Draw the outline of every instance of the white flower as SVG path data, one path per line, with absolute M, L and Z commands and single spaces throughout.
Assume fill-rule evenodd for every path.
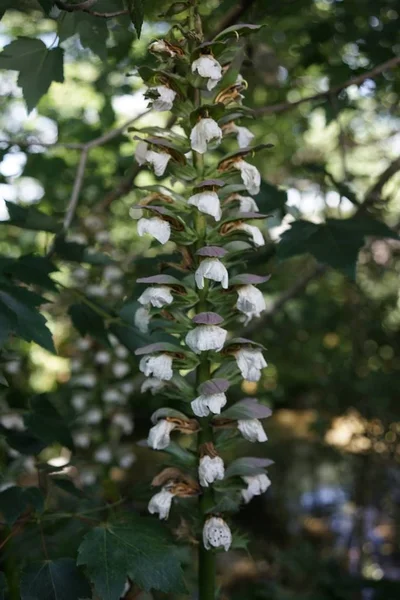
M 107 364 L 110 360 L 110 354 L 106 351 L 102 350 L 97 352 L 94 358 L 96 363 L 99 364 Z
M 150 429 L 147 441 L 150 447 L 156 450 L 160 450 L 165 449 L 169 445 L 170 441 L 170 435 L 171 431 L 175 428 L 175 424 L 164 419 L 161 419 Z
M 121 378 L 128 374 L 130 370 L 130 365 L 127 363 L 122 361 L 118 361 L 114 363 L 112 367 L 112 371 L 116 378 Z
M 255 496 L 261 495 L 268 489 L 271 484 L 270 480 L 266 474 L 262 473 L 257 475 L 251 476 L 243 476 L 242 478 L 248 487 L 241 492 L 243 498 L 245 503 L 249 503 L 251 499 Z
M 119 358 L 126 358 L 129 356 L 129 352 L 126 347 L 125 347 L 121 345 L 115 348 L 115 355 Z
M 264 358 L 261 351 L 258 349 L 242 348 L 235 353 L 235 355 L 237 364 L 243 378 L 249 381 L 257 382 L 261 377 L 261 369 L 267 367 L 267 363 Z
M 15 414 L 9 413 L 11 414 L 3 415 L 0 419 L 1 425 L 7 429 L 12 429 L 22 431 L 25 429 L 23 418 L 19 415 L 14 413 Z
M 198 354 L 204 351 L 214 350 L 218 352 L 223 348 L 227 335 L 227 331 L 219 326 L 211 325 L 199 325 L 192 330 L 186 335 L 185 340 L 186 343 L 192 351 Z
M 116 281 L 122 277 L 123 273 L 123 271 L 118 267 L 114 265 L 109 265 L 105 267 L 103 272 L 103 276 L 106 281 L 112 282 Z
M 220 414 L 222 408 L 226 405 L 227 399 L 225 393 L 216 393 L 218 394 L 205 395 L 201 395 L 191 402 L 191 406 L 193 411 L 196 416 L 203 417 L 207 416 L 211 413 L 216 414 Z
M 176 96 L 176 92 L 167 86 L 162 85 L 155 88 L 150 88 L 150 91 L 157 91 L 159 96 L 159 97 L 153 100 L 152 107 L 154 111 L 159 112 L 171 110 Z
M 203 529 L 203 541 L 204 547 L 208 550 L 214 547 L 214 548 L 223 547 L 226 552 L 230 548 L 232 541 L 232 535 L 228 525 L 222 518 L 216 517 L 210 517 L 205 523 Z
M 253 242 L 256 247 L 260 247 L 265 245 L 265 241 L 263 236 L 259 228 L 255 226 L 249 225 L 246 223 L 242 223 L 236 228 L 245 231 L 248 235 L 252 237 Z
M 233 121 L 224 126 L 224 133 L 226 134 L 233 133 L 237 135 L 238 144 L 240 148 L 247 148 L 255 136 L 249 129 L 245 127 L 237 126 Z
M 85 416 L 85 421 L 87 424 L 94 425 L 100 423 L 102 419 L 102 414 L 101 410 L 97 408 L 93 408 L 88 411 Z
M 149 325 L 151 318 L 149 310 L 145 307 L 139 307 L 135 313 L 134 318 L 134 323 L 135 325 L 141 333 L 147 333 L 149 329 Z
M 233 199 L 238 200 L 239 202 L 239 211 L 242 212 L 259 212 L 259 209 L 254 199 L 249 196 L 243 196 L 239 194 L 234 194 Z
M 146 289 L 137 300 L 143 305 L 150 304 L 156 308 L 160 308 L 173 302 L 173 298 L 170 287 L 166 286 L 154 286 Z
M 134 426 L 133 421 L 130 416 L 127 415 L 122 413 L 116 413 L 112 418 L 112 423 L 117 426 L 121 428 L 122 432 L 126 435 L 128 435 L 132 433 Z
M 254 317 L 258 318 L 262 312 L 266 309 L 266 304 L 262 292 L 254 286 L 250 284 L 241 286 L 237 289 L 238 297 L 236 308 L 241 312 L 246 315 L 246 319 L 245 324 L 249 323 L 252 318 Z
M 246 187 L 247 191 L 252 195 L 256 195 L 260 192 L 261 178 L 260 174 L 258 170 L 255 166 L 248 163 L 241 159 L 234 163 L 234 167 L 239 170 L 240 170 L 243 183 Z
M 165 244 L 169 240 L 171 233 L 171 228 L 169 223 L 158 217 L 153 217 L 148 219 L 144 218 L 139 219 L 137 226 L 137 230 L 140 237 L 147 233 L 154 237 L 156 240 L 162 244 Z
M 99 463 L 106 464 L 110 463 L 112 459 L 112 455 L 111 451 L 108 447 L 104 446 L 97 449 L 94 455 L 95 461 L 96 459 Z
M 90 387 L 88 388 L 93 387 L 96 385 L 97 379 L 96 375 L 92 373 L 85 373 L 73 379 L 73 383 L 75 386 Z
M 158 355 L 146 355 L 142 357 L 139 364 L 139 368 L 142 373 L 144 373 L 147 377 L 152 376 L 159 380 L 166 381 L 170 380 L 173 376 L 172 363 L 172 357 L 166 354 L 162 353 Z
M 162 176 L 166 169 L 168 163 L 171 158 L 171 155 L 165 152 L 157 152 L 148 149 L 148 145 L 145 141 L 140 141 L 136 148 L 135 154 L 135 158 L 139 165 L 147 163 L 153 166 L 154 171 L 157 176 Z
M 124 398 L 120 391 L 116 389 L 110 388 L 103 393 L 103 398 L 104 402 L 112 404 L 123 402 Z
M 251 442 L 263 442 L 267 441 L 267 436 L 263 428 L 261 421 L 257 419 L 247 419 L 243 420 L 237 420 L 237 426 L 239 430 L 242 434 L 244 438 Z
M 211 191 L 207 191 L 199 193 L 193 195 L 189 198 L 188 203 L 190 205 L 196 206 L 200 212 L 213 216 L 216 221 L 219 221 L 221 218 L 221 211 L 220 202 L 218 196 L 215 192 Z
M 76 447 L 84 448 L 88 448 L 90 445 L 90 437 L 88 433 L 84 432 L 77 432 L 73 437 L 74 443 Z
M 86 289 L 87 294 L 90 295 L 94 296 L 103 297 L 107 295 L 107 291 L 106 290 L 102 285 L 93 284 L 87 286 Z
M 217 282 L 221 282 L 222 287 L 227 290 L 228 286 L 228 272 L 225 266 L 216 258 L 207 258 L 201 262 L 195 273 L 195 278 L 196 284 L 199 289 L 204 289 L 204 279 L 210 279 Z
M 222 68 L 218 61 L 214 57 L 207 55 L 202 55 L 197 59 L 193 62 L 191 67 L 193 72 L 197 71 L 201 77 L 208 78 L 207 87 L 208 90 L 212 90 L 218 83 L 222 77 Z
M 136 455 L 131 452 L 122 455 L 119 460 L 119 466 L 122 468 L 127 469 L 131 467 L 134 463 L 136 460 Z
M 216 140 L 218 145 L 221 141 L 222 137 L 222 131 L 216 122 L 210 118 L 202 118 L 193 128 L 190 135 L 191 148 L 198 153 L 203 154 L 207 151 L 207 145 L 211 140 Z
M 75 410 L 79 411 L 83 410 L 86 406 L 87 402 L 87 399 L 85 395 L 77 393 L 79 394 L 73 394 L 71 401 L 72 406 L 76 409 Z
M 149 376 L 142 384 L 140 389 L 141 393 L 144 393 L 149 390 L 154 395 L 164 387 L 164 382 L 156 378 L 150 377 Z
M 154 495 L 151 499 L 148 505 L 148 511 L 152 514 L 159 513 L 159 519 L 167 519 L 170 511 L 172 500 L 174 496 L 167 488 L 163 488 L 160 492 Z
M 218 456 L 212 457 L 205 455 L 200 460 L 198 472 L 199 476 L 200 485 L 203 487 L 207 487 L 215 481 L 223 479 L 225 474 L 224 465 L 222 458 Z
M 162 39 L 160 39 L 150 44 L 148 48 L 150 52 L 159 53 L 166 53 L 170 55 L 168 56 L 174 57 L 176 54 L 176 52 L 172 50 L 172 48 Z

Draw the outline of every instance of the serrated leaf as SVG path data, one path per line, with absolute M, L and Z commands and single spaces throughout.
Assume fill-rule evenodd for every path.
M 72 305 L 68 308 L 68 312 L 75 327 L 83 337 L 87 334 L 89 334 L 97 339 L 107 346 L 110 345 L 105 325 L 104 318 L 97 313 L 90 307 L 82 303 Z
M 9 259 L 0 269 L 4 273 L 8 274 L 26 284 L 31 284 L 40 286 L 53 291 L 58 290 L 54 282 L 49 276 L 49 274 L 57 270 L 56 266 L 46 257 L 31 255 L 25 255 L 15 259 Z
M 130 17 L 133 24 L 135 28 L 138 38 L 140 38 L 141 32 L 142 27 L 144 19 L 144 0 L 125 0 L 125 3 L 129 12 Z
M 73 262 L 86 263 L 96 265 L 102 265 L 113 264 L 114 262 L 109 256 L 102 253 L 91 251 L 86 245 L 71 241 L 67 241 L 64 236 L 58 236 L 55 241 L 54 245 L 54 249 L 57 255 L 64 260 Z
M 40 99 L 48 90 L 53 81 L 62 83 L 64 79 L 63 72 L 63 50 L 60 48 L 48 49 L 44 43 L 38 39 L 24 37 L 20 37 L 5 47 L 0 55 L 0 68 L 19 71 L 18 84 L 22 89 L 24 98 L 29 112 L 36 106 Z
M 40 231 L 45 231 L 53 233 L 57 233 L 61 229 L 61 225 L 52 217 L 38 210 L 34 207 L 24 207 L 8 201 L 5 202 L 9 215 L 9 220 L 4 221 L 0 221 L 0 224 L 9 225 L 13 225 L 25 229 Z
M 283 233 L 277 249 L 278 258 L 283 259 L 306 253 L 312 254 L 319 261 L 342 271 L 352 279 L 355 279 L 357 258 L 360 250 L 364 244 L 366 236 L 386 237 L 398 239 L 397 235 L 385 224 L 369 217 L 355 217 L 348 219 L 329 219 L 323 224 L 317 224 L 302 220 L 295 222 L 289 230 Z
M 18 518 L 27 510 L 31 508 L 39 512 L 43 511 L 44 500 L 42 494 L 38 488 L 23 488 L 15 486 L 12 486 L 0 493 L 0 511 L 8 525 L 13 525 Z
M 21 600 L 80 600 L 87 599 L 92 597 L 91 588 L 87 580 L 77 567 L 74 560 L 70 558 L 60 558 L 54 561 L 48 560 L 28 565 L 22 572 L 20 588 L 21 588 Z
M 62 416 L 48 399 L 46 395 L 41 395 L 31 399 L 31 410 L 24 418 L 24 422 L 26 426 L 34 435 L 47 444 L 57 442 L 69 448 L 73 448 L 73 443 L 70 431 Z
M 120 600 L 127 576 L 140 588 L 146 591 L 153 589 L 164 592 L 185 593 L 185 589 L 180 562 L 171 539 L 165 527 L 156 521 L 150 519 L 130 516 L 129 520 L 112 523 L 94 529 L 86 535 L 78 551 L 78 565 L 85 565 L 90 578 L 94 585 L 97 594 L 101 600 Z
M 36 437 L 27 431 L 17 431 L 8 429 L 0 425 L 0 435 L 4 437 L 8 445 L 19 453 L 29 456 L 39 454 L 44 449 L 46 445 Z
M 59 33 L 61 42 L 77 34 L 83 47 L 88 48 L 102 60 L 106 60 L 107 56 L 107 48 L 106 44 L 108 35 L 107 19 L 102 19 L 92 15 L 78 11 L 65 14 L 60 24 Z

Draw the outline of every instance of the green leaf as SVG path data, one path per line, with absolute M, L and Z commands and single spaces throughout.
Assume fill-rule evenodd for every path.
M 138 38 L 140 38 L 141 32 L 142 27 L 144 19 L 144 0 L 125 0 L 125 3 L 128 10 L 132 22 L 135 28 Z
M 39 5 L 41 6 L 46 15 L 50 15 L 49 14 L 51 10 L 54 5 L 54 1 L 52 0 L 38 0 Z
M 81 263 L 82 262 L 95 265 L 102 265 L 113 264 L 114 262 L 109 256 L 102 253 L 94 252 L 90 251 L 88 247 L 84 244 L 81 244 L 76 242 L 68 241 L 62 236 L 58 236 L 55 241 L 54 248 L 57 255 L 64 260 Z
M 259 193 L 256 200 L 259 208 L 261 212 L 267 212 L 283 208 L 287 200 L 287 194 L 286 190 L 282 190 L 266 181 L 262 181 Z
M 69 558 L 60 558 L 54 561 L 48 560 L 31 564 L 26 567 L 22 573 L 20 585 L 21 593 L 21 600 L 81 600 L 91 598 L 92 596 L 90 585 L 84 576 L 77 567 L 73 559 Z
M 8 588 L 7 581 L 4 573 L 0 571 L 0 600 L 7 600 L 7 596 Z M 0 16 L 1 14 L 1 9 L 0 11 Z
M 107 60 L 107 48 L 106 43 L 108 35 L 107 19 L 102 19 L 92 15 L 78 11 L 66 14 L 60 24 L 59 33 L 61 42 L 77 34 L 79 35 L 80 41 L 84 48 L 88 48 L 102 60 Z
M 302 220 L 295 222 L 290 229 L 283 234 L 277 250 L 278 258 L 283 259 L 306 253 L 310 253 L 319 261 L 342 271 L 354 281 L 356 272 L 356 265 L 359 251 L 364 244 L 366 236 L 386 237 L 396 239 L 400 238 L 385 224 L 367 216 L 355 217 L 343 220 L 333 219 L 328 219 L 325 224 L 316 224 Z
M 14 486 L 8 488 L 0 493 L 0 510 L 7 524 L 11 526 L 26 510 L 32 507 L 39 512 L 43 511 L 44 501 L 43 496 L 38 488 L 23 488 Z
M 20 37 L 5 47 L 0 55 L 0 69 L 14 70 L 19 71 L 18 84 L 22 89 L 24 98 L 29 112 L 36 106 L 40 99 L 48 90 L 53 81 L 60 82 L 64 82 L 63 69 L 63 50 L 60 48 L 48 49 L 41 40 L 24 37 Z
M 55 353 L 55 350 L 51 333 L 46 326 L 46 320 L 44 316 L 40 314 L 36 308 L 37 304 L 41 303 L 44 299 L 24 288 L 10 285 L 2 284 L 2 290 L 0 290 L 0 313 L 4 322 L 12 312 L 13 316 L 9 323 L 9 327 L 16 335 L 29 342 L 33 341 L 49 351 Z
M 0 221 L 0 224 L 9 225 L 13 225 L 25 229 L 40 231 L 44 231 L 56 233 L 61 229 L 61 225 L 52 217 L 38 210 L 34 207 L 23 207 L 8 201 L 5 201 L 6 206 L 9 213 L 9 220 L 5 221 Z
M 128 576 L 138 587 L 146 591 L 153 589 L 165 592 L 184 593 L 185 589 L 180 562 L 175 550 L 172 539 L 163 525 L 152 519 L 130 516 L 129 520 L 112 523 L 94 529 L 86 535 L 78 551 L 78 565 L 86 565 L 89 576 L 95 587 L 96 592 L 101 600 L 119 600 Z
M 20 256 L 18 259 L 10 259 L 0 267 L 1 272 L 8 274 L 26 284 L 31 284 L 40 286 L 53 291 L 58 290 L 54 282 L 49 276 L 49 274 L 57 270 L 56 266 L 46 257 L 31 255 Z
M 83 304 L 73 304 L 68 308 L 68 312 L 74 325 L 81 335 L 84 336 L 88 333 L 109 347 L 109 341 L 105 326 L 104 318 L 101 316 L 88 306 L 82 303 Z
M 242 35 L 248 35 L 254 32 L 259 30 L 264 25 L 244 24 L 239 23 L 231 26 L 225 29 L 216 36 L 215 36 L 214 40 L 230 36 L 237 37 L 237 34 Z
M 22 432 L 8 429 L 0 425 L 0 435 L 4 437 L 8 445 L 19 453 L 29 456 L 38 454 L 47 446 L 36 437 L 26 431 Z
M 52 483 L 65 492 L 74 496 L 78 498 L 85 498 L 85 495 L 80 489 L 76 487 L 70 479 L 62 478 L 56 476 L 51 478 Z
M 46 395 L 41 395 L 31 399 L 31 412 L 24 417 L 24 422 L 26 426 L 34 435 L 47 444 L 58 442 L 69 448 L 73 448 L 73 441 L 68 427 L 63 418 L 53 405 L 48 399 Z

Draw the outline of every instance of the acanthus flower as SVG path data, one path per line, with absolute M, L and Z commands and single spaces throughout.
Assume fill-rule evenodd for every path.
M 164 486 L 161 491 L 154 495 L 150 500 L 148 507 L 148 511 L 152 514 L 158 513 L 160 520 L 165 520 L 168 518 L 172 502 L 174 495 L 167 486 Z
M 200 485 L 203 487 L 207 487 L 211 484 L 218 480 L 223 480 L 225 473 L 224 464 L 222 458 L 218 456 L 212 456 L 205 455 L 200 459 L 198 472 L 199 476 Z
M 247 484 L 247 489 L 242 490 L 241 494 L 245 502 L 245 503 L 249 503 L 253 497 L 263 494 L 271 486 L 271 481 L 265 473 L 255 475 L 242 477 L 243 481 Z
M 168 111 L 172 109 L 175 98 L 177 94 L 174 90 L 164 85 L 161 85 L 154 88 L 150 88 L 149 92 L 158 92 L 158 97 L 152 101 L 152 107 L 154 111 L 159 112 Z
M 257 382 L 261 379 L 261 370 L 267 366 L 267 364 L 260 349 L 250 348 L 244 347 L 235 352 L 235 356 L 237 364 L 243 378 L 248 381 Z
M 261 181 L 261 177 L 260 173 L 256 167 L 248 163 L 242 159 L 241 159 L 234 162 L 233 166 L 240 171 L 242 180 L 249 194 L 253 195 L 257 195 L 260 190 Z
M 185 342 L 194 353 L 199 354 L 204 351 L 214 351 L 218 352 L 223 348 L 227 335 L 227 331 L 219 326 L 211 325 L 199 325 L 188 333 L 185 338 Z
M 265 241 L 263 236 L 259 228 L 255 226 L 250 225 L 246 223 L 240 223 L 237 227 L 238 230 L 242 230 L 251 237 L 253 242 L 256 247 L 260 247 L 265 245 Z
M 142 384 L 140 389 L 141 393 L 146 393 L 144 392 L 150 391 L 152 395 L 154 395 L 160 391 L 165 385 L 164 381 L 161 381 L 161 380 L 154 377 L 148 377 L 148 378 L 144 380 Z
M 232 201 L 233 200 L 238 200 L 239 202 L 239 211 L 242 212 L 259 212 L 259 210 L 258 206 L 256 202 L 253 198 L 249 196 L 244 196 L 239 194 L 235 194 L 231 196 Z
M 146 375 L 147 377 L 152 376 L 157 379 L 163 381 L 167 381 L 173 378 L 172 361 L 173 363 L 172 357 L 164 353 L 162 353 L 158 355 L 146 355 L 142 357 L 140 361 L 139 366 L 140 371 Z
M 149 325 L 151 318 L 149 310 L 145 307 L 139 307 L 135 313 L 134 318 L 134 323 L 135 325 L 141 333 L 147 333 L 149 329 Z
M 220 202 L 218 196 L 215 192 L 211 191 L 205 191 L 192 195 L 188 200 L 188 204 L 197 207 L 199 211 L 210 216 L 214 217 L 215 221 L 220 221 L 221 217 L 221 209 Z
M 204 279 L 210 279 L 217 282 L 220 282 L 223 288 L 226 289 L 228 288 L 228 272 L 226 268 L 221 261 L 216 258 L 207 258 L 202 261 L 197 269 L 195 273 L 195 278 L 196 284 L 199 289 L 204 289 Z
M 171 304 L 173 301 L 173 297 L 171 293 L 171 288 L 167 286 L 153 286 L 146 289 L 141 295 L 138 299 L 138 302 L 143 305 L 152 304 L 150 305 L 156 308 L 162 308 L 163 306 Z
M 223 127 L 224 134 L 234 133 L 237 137 L 239 148 L 247 148 L 255 136 L 247 127 L 237 126 L 234 122 L 230 122 Z
M 228 552 L 232 542 L 232 535 L 229 527 L 225 521 L 222 518 L 213 516 L 208 518 L 203 527 L 203 541 L 204 547 L 208 550 L 214 548 L 223 547 Z
M 166 448 L 170 443 L 170 434 L 172 430 L 176 428 L 176 424 L 165 419 L 160 419 L 150 430 L 148 436 L 147 442 L 150 447 L 156 450 L 162 450 Z
M 265 301 L 262 292 L 249 283 L 248 285 L 244 285 L 237 288 L 238 298 L 236 305 L 237 309 L 246 316 L 245 324 L 248 324 L 254 317 L 258 318 L 262 312 L 266 309 Z
M 170 159 L 171 159 L 171 155 L 165 152 L 157 152 L 147 148 L 149 147 L 147 143 L 141 140 L 136 147 L 135 158 L 137 162 L 140 166 L 146 163 L 150 164 L 154 168 L 154 173 L 158 176 L 164 175 L 167 166 Z
M 205 395 L 201 395 L 191 402 L 191 406 L 193 411 L 196 416 L 202 417 L 206 417 L 211 413 L 216 414 L 220 414 L 222 408 L 227 404 L 227 398 L 225 393 L 216 393 L 218 394 Z
M 221 141 L 222 137 L 222 131 L 216 122 L 210 118 L 201 118 L 193 128 L 190 135 L 191 148 L 198 153 L 203 154 L 207 152 L 207 144 L 212 141 L 215 140 L 218 145 Z
M 139 236 L 141 237 L 145 234 L 148 234 L 154 237 L 159 243 L 164 244 L 169 240 L 171 233 L 171 227 L 169 223 L 158 217 L 153 217 L 148 219 L 144 218 L 139 219 L 137 226 L 137 231 Z
M 163 53 L 167 54 L 171 57 L 172 57 L 176 56 L 177 52 L 173 49 L 172 45 L 162 39 L 154 41 L 150 44 L 148 48 L 150 52 L 155 53 Z
M 237 421 L 237 426 L 244 438 L 251 442 L 264 442 L 268 439 L 261 422 L 259 419 L 246 419 Z
M 215 87 L 222 78 L 222 68 L 218 61 L 214 57 L 210 55 L 202 55 L 191 64 L 192 73 L 197 71 L 200 76 L 208 79 L 207 84 L 207 89 L 210 91 Z

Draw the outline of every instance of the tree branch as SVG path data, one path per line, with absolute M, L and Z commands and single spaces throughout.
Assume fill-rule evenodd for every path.
M 97 11 L 91 9 L 97 2 L 97 0 L 86 0 L 77 4 L 68 4 L 61 0 L 55 0 L 55 5 L 61 10 L 68 12 L 75 12 L 79 11 L 84 12 L 93 16 L 105 18 L 111 18 L 128 14 L 129 10 L 125 9 L 111 12 L 101 13 Z
M 400 170 L 400 156 L 392 162 L 381 174 L 376 182 L 365 195 L 364 201 L 360 207 L 358 212 L 363 212 L 377 201 L 380 200 L 383 188 L 388 181 Z
M 209 41 L 228 27 L 235 24 L 248 9 L 254 4 L 255 0 L 241 0 L 238 4 L 230 9 L 214 30 L 212 35 Z
M 284 102 L 260 108 L 253 111 L 257 115 L 265 115 L 283 112 L 290 110 L 306 102 L 310 102 L 326 98 L 336 94 L 352 85 L 359 85 L 368 79 L 372 79 L 376 77 L 386 70 L 389 70 L 394 68 L 400 64 L 400 57 L 393 57 L 387 61 L 362 74 L 349 79 L 342 83 L 332 87 L 326 91 L 292 102 Z

